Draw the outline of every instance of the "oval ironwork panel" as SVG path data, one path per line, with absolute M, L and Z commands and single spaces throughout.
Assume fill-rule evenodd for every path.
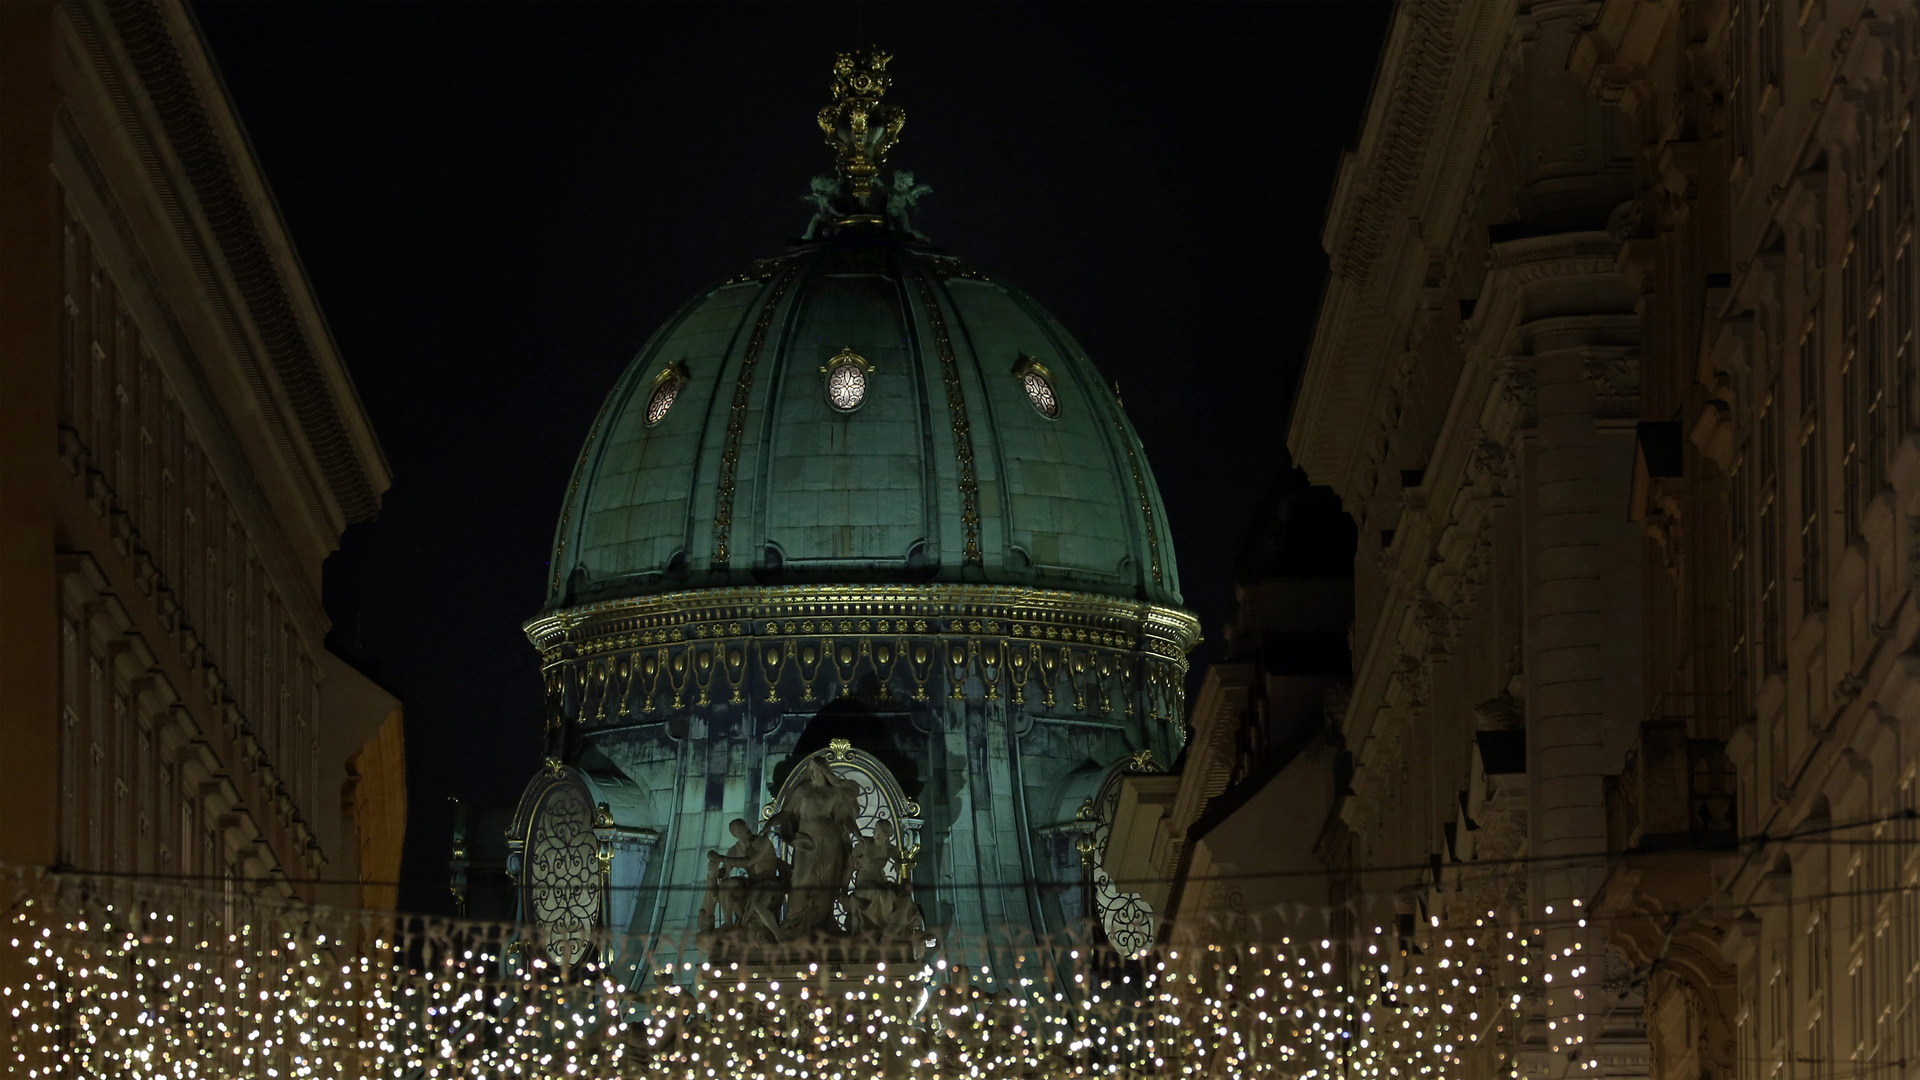
M 579 962 L 589 948 L 593 930 L 600 916 L 601 892 L 598 842 L 593 831 L 592 809 L 584 792 L 572 784 L 558 784 L 548 792 L 535 814 L 528 834 L 526 879 L 529 917 L 542 932 L 549 958 L 568 968 Z
M 858 407 L 865 398 L 867 379 L 866 372 L 856 365 L 849 362 L 833 366 L 828 377 L 828 396 L 833 407 L 841 411 L 850 411 Z

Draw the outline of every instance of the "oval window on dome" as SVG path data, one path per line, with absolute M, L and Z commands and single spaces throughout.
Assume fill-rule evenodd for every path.
M 676 400 L 681 389 L 689 379 L 689 373 L 684 363 L 665 368 L 654 378 L 645 411 L 646 426 L 655 426 L 665 418 Z
M 1060 413 L 1060 404 L 1051 374 L 1045 367 L 1029 357 L 1023 355 L 1017 360 L 1013 371 L 1030 403 L 1038 413 L 1049 419 L 1057 419 Z
M 874 370 L 871 364 L 849 348 L 832 357 L 822 368 L 828 402 L 837 411 L 850 412 L 860 407 L 866 397 L 870 376 Z

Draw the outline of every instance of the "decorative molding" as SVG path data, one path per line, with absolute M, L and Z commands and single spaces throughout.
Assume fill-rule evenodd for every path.
M 797 266 L 788 266 L 779 272 L 761 306 L 742 359 L 730 408 L 722 454 L 714 520 L 714 540 L 712 564 L 718 568 L 730 562 L 729 542 L 736 485 L 739 454 L 757 366 L 776 312 L 784 296 L 801 272 Z
M 1537 421 L 1537 390 L 1535 384 L 1535 371 L 1533 361 L 1525 359 L 1514 359 L 1502 362 L 1495 374 L 1495 388 L 1500 400 L 1514 410 L 1517 415 L 1517 427 L 1532 428 Z
M 901 263 L 920 300 L 931 331 L 941 368 L 957 462 L 963 536 L 962 558 L 965 564 L 979 566 L 983 560 L 980 538 L 980 512 L 974 453 L 964 391 L 942 307 L 930 277 L 913 258 L 904 258 Z
M 1595 416 L 1605 418 L 1621 418 L 1638 417 L 1640 410 L 1640 390 L 1638 356 L 1630 352 L 1606 352 L 1594 351 L 1585 356 L 1585 373 L 1596 389 Z
M 1337 227 L 1338 240 L 1328 246 L 1333 275 L 1363 289 L 1370 285 L 1404 202 L 1420 182 L 1437 119 L 1452 79 L 1458 47 L 1454 31 L 1460 0 L 1422 0 L 1403 6 L 1407 34 L 1391 69 L 1395 76 L 1391 86 L 1376 86 L 1375 93 L 1384 95 L 1386 113 L 1375 128 L 1383 134 L 1362 165 L 1365 190 L 1353 193 L 1349 209 Z
M 1052 707 L 1063 690 L 1076 710 L 1132 715 L 1137 697 L 1153 719 L 1183 722 L 1186 653 L 1199 639 L 1198 623 L 1184 611 L 1105 597 L 998 586 L 934 585 L 861 587 L 799 586 L 699 590 L 590 605 L 540 616 L 527 624 L 528 637 L 541 652 L 547 679 L 549 718 L 591 727 L 690 705 L 744 704 L 751 694 L 776 703 L 787 693 L 809 702 L 870 692 L 884 699 L 925 701 L 935 694 L 1026 703 L 1031 692 Z

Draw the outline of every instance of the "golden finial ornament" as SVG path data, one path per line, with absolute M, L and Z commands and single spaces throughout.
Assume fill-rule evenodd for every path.
M 850 196 L 863 203 L 873 191 L 873 181 L 899 137 L 905 121 L 903 109 L 880 101 L 892 82 L 885 71 L 893 56 L 876 48 L 838 54 L 835 62 L 831 87 L 834 103 L 819 110 L 818 122 L 827 143 L 835 151 L 837 168 Z

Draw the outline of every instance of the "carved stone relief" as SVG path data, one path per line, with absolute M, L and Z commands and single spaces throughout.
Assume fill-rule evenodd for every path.
M 910 871 L 918 852 L 919 810 L 878 760 L 838 738 L 798 763 L 764 811 L 764 825 L 757 833 L 741 818 L 729 824 L 736 843 L 726 852 L 709 851 L 706 892 L 698 921 L 701 943 L 719 951 L 841 941 L 871 944 L 912 944 L 923 927 L 922 913 L 911 897 Z
M 1591 353 L 1585 359 L 1585 373 L 1596 389 L 1596 415 L 1610 417 L 1638 416 L 1640 409 L 1640 392 L 1637 355 L 1630 353 Z

